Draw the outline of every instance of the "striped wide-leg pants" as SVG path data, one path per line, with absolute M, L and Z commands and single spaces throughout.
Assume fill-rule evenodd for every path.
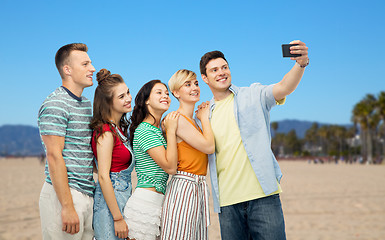
M 180 239 L 187 240 L 204 240 L 208 239 L 208 235 L 207 228 L 209 224 L 208 187 L 207 189 L 206 177 L 181 171 L 178 171 L 171 179 L 167 187 L 162 211 L 161 224 L 161 239 L 168 240 L 176 240 Z

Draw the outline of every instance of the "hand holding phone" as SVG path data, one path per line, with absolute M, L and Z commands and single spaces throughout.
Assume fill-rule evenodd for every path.
M 291 46 L 295 46 L 299 44 L 282 44 L 282 49 L 283 57 L 299 57 L 303 55 L 299 54 L 291 54 L 290 52 L 290 48 Z

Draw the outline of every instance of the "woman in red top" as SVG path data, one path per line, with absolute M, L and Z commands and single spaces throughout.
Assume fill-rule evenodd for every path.
M 94 154 L 96 159 L 95 162 L 98 168 L 98 181 L 94 196 L 94 203 L 93 226 L 96 239 L 125 239 L 128 235 L 128 228 L 126 223 L 123 218 L 122 212 L 125 205 L 132 192 L 131 175 L 134 165 L 134 159 L 127 136 L 128 124 L 126 114 L 132 110 L 131 103 L 132 98 L 128 88 L 119 74 L 111 74 L 107 69 L 102 69 L 97 74 L 98 85 L 95 91 L 93 110 L 94 114 L 90 126 L 93 131 L 93 135 L 91 143 Z

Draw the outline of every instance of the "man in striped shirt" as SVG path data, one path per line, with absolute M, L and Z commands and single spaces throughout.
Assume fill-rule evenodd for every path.
M 40 108 L 38 115 L 38 124 L 42 141 L 46 152 L 47 158 L 45 169 L 46 178 L 40 196 L 39 205 L 43 239 L 93 239 L 92 225 L 94 181 L 93 176 L 93 155 L 90 142 L 92 134 L 89 124 L 92 117 L 92 110 L 90 101 L 81 95 L 85 87 L 93 86 L 92 79 L 95 70 L 87 53 L 88 47 L 80 42 L 62 46 L 56 53 L 55 62 L 62 79 L 62 85 L 47 97 Z

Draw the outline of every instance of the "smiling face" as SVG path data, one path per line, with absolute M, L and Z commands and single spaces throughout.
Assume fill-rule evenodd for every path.
M 162 114 L 168 110 L 170 106 L 171 101 L 168 90 L 164 84 L 160 83 L 156 83 L 152 89 L 149 97 L 147 101 L 146 100 L 146 104 L 150 113 L 154 115 L 154 113 Z
M 216 95 L 218 95 L 229 92 L 229 88 L 231 84 L 231 73 L 227 62 L 222 58 L 218 58 L 212 60 L 207 63 L 206 68 L 206 75 L 202 74 L 202 78 L 205 83 L 207 83 L 213 93 L 214 97 L 217 98 Z
M 181 102 L 181 101 L 186 102 L 190 102 L 195 103 L 199 101 L 200 97 L 200 89 L 199 84 L 197 79 L 192 79 L 184 82 L 183 84 L 178 90 L 174 90 L 173 93 L 176 98 Z
M 131 112 L 132 110 L 131 104 L 132 98 L 132 97 L 126 84 L 124 83 L 120 83 L 113 88 L 113 94 L 112 101 L 111 114 L 113 115 L 115 114 L 122 115 L 125 113 Z
M 87 53 L 83 51 L 80 51 L 76 50 L 71 52 L 68 58 L 68 64 L 64 66 L 65 71 L 71 78 L 74 84 L 81 88 L 85 88 L 93 85 L 92 78 L 95 71 L 95 69 L 91 63 L 91 61 Z

